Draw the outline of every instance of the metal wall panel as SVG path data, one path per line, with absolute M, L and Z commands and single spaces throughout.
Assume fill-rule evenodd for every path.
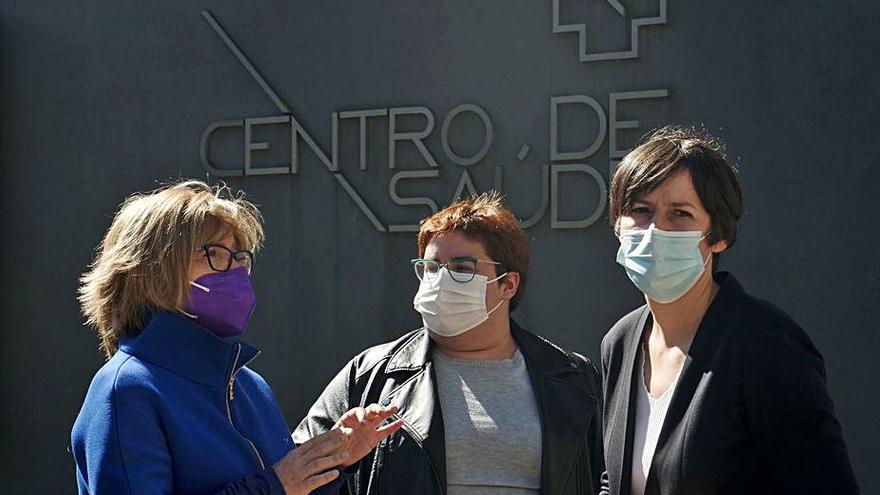
M 533 253 L 528 294 L 514 317 L 527 327 L 596 359 L 602 334 L 623 314 L 640 303 L 639 295 L 614 261 L 617 243 L 608 226 L 604 196 L 613 164 L 646 131 L 664 122 L 701 123 L 728 142 L 731 157 L 739 166 L 747 205 L 737 245 L 722 260 L 748 290 L 781 306 L 803 325 L 825 357 L 829 383 L 864 493 L 880 493 L 880 432 L 874 424 L 880 287 L 872 249 L 880 243 L 874 202 L 880 188 L 875 139 L 880 99 L 877 20 L 880 6 L 871 2 L 704 2 L 693 0 L 410 1 L 274 2 L 193 2 L 4 2 L 0 7 L 3 254 L 2 343 L 2 493 L 56 493 L 74 490 L 74 466 L 67 449 L 70 430 L 93 372 L 103 363 L 94 333 L 83 326 L 74 297 L 78 279 L 123 197 L 177 177 L 204 178 L 209 169 L 262 205 L 269 237 L 254 271 L 259 304 L 246 338 L 267 352 L 253 365 L 270 381 L 291 424 L 296 423 L 335 371 L 362 348 L 393 338 L 420 324 L 410 302 L 417 285 L 407 261 L 416 254 L 412 225 L 463 190 L 501 186 L 514 212 L 525 222 Z

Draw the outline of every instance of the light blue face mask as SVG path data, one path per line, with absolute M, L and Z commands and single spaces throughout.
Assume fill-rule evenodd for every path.
M 652 224 L 647 230 L 637 229 L 622 231 L 619 236 L 621 244 L 617 254 L 617 263 L 623 266 L 630 280 L 649 298 L 660 303 L 670 303 L 682 297 L 698 280 L 711 256 L 704 261 L 698 245 L 704 236 L 701 231 L 665 231 L 658 229 Z

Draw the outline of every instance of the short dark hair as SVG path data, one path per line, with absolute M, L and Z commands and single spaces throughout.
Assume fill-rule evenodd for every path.
M 494 190 L 466 200 L 458 201 L 422 221 L 417 239 L 419 257 L 423 256 L 428 245 L 434 236 L 448 232 L 461 232 L 468 237 L 481 243 L 489 256 L 501 264 L 501 268 L 505 271 L 520 273 L 520 281 L 517 291 L 510 301 L 510 311 L 515 310 L 524 294 L 528 276 L 529 254 L 527 239 L 518 221 L 511 211 L 504 206 L 501 195 Z
M 732 247 L 736 240 L 737 223 L 743 212 L 743 200 L 735 169 L 727 162 L 724 144 L 704 130 L 686 126 L 665 126 L 650 134 L 643 142 L 624 157 L 612 179 L 610 189 L 610 220 L 616 231 L 619 218 L 628 213 L 638 195 L 651 191 L 680 170 L 690 171 L 695 191 L 712 219 L 706 242 L 712 245 L 722 240 L 727 241 L 727 248 Z

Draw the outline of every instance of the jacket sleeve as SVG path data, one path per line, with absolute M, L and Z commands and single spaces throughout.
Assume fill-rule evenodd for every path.
M 607 495 L 610 493 L 608 483 L 608 479 L 605 461 L 603 431 L 604 404 L 601 378 L 594 364 L 591 362 L 596 385 L 595 390 L 599 408 L 599 414 L 595 419 L 592 428 L 594 462 L 595 464 L 593 472 L 599 478 L 598 483 L 598 495 Z
M 320 434 L 330 430 L 344 413 L 355 405 L 359 405 L 356 400 L 352 400 L 355 368 L 354 363 L 350 363 L 338 372 L 312 406 L 305 417 L 296 428 L 293 434 L 294 442 L 299 445 Z
M 285 495 L 285 490 L 273 468 L 269 467 L 264 470 L 251 475 L 246 476 L 239 480 L 228 484 L 220 491 L 213 495 Z M 329 494 L 334 492 L 327 492 Z
M 604 402 L 603 397 L 601 376 L 596 366 L 592 361 L 588 361 L 591 378 L 592 388 L 597 401 L 597 405 L 598 413 L 590 427 L 590 431 L 593 443 L 591 446 L 593 453 L 593 459 L 594 465 L 592 471 L 598 478 L 595 482 L 599 495 L 607 494 L 607 476 L 605 463 L 603 433 Z
M 273 468 L 269 467 L 264 470 L 236 481 L 225 486 L 223 490 L 212 495 L 286 495 L 284 488 Z M 340 488 L 343 484 L 343 477 L 341 476 L 329 483 L 313 491 L 311 495 L 335 495 L 340 493 Z
M 299 445 L 320 434 L 332 429 L 341 416 L 351 408 L 360 404 L 355 398 L 355 374 L 356 367 L 353 361 L 338 372 L 312 406 L 305 417 L 296 428 L 292 436 L 295 444 Z M 346 495 L 350 493 L 351 481 L 359 467 L 359 463 L 355 463 L 347 469 L 333 482 L 315 491 L 315 494 L 328 495 L 335 494 Z
M 778 322 L 775 328 L 769 328 L 751 343 L 744 369 L 744 389 L 746 414 L 751 436 L 768 467 L 773 472 L 777 487 L 791 494 L 833 493 L 842 495 L 859 493 L 850 464 L 840 425 L 835 414 L 832 401 L 827 390 L 823 360 L 807 336 L 792 320 Z
M 593 477 L 592 484 L 594 488 L 592 492 L 601 495 L 607 494 L 607 475 L 605 465 L 603 435 L 603 401 L 601 376 L 596 366 L 591 360 L 580 354 L 573 352 L 587 376 L 587 383 L 591 393 L 596 400 L 597 412 L 588 428 L 588 437 L 591 463 L 590 472 Z
M 607 336 L 602 339 L 600 350 L 600 356 L 602 368 L 600 379 L 600 390 L 602 394 L 602 423 L 600 426 L 604 435 L 604 427 L 606 390 L 605 389 L 606 378 L 608 371 L 608 356 L 610 345 L 605 344 Z M 604 437 L 602 435 L 602 451 L 603 459 L 602 470 L 600 476 L 600 480 L 599 495 L 611 495 L 609 476 L 604 456 Z

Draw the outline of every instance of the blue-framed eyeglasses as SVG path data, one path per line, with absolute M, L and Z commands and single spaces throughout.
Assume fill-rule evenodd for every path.
M 437 260 L 420 258 L 412 259 L 411 261 L 415 274 L 420 281 L 438 276 L 441 268 L 446 267 L 452 279 L 463 284 L 472 281 L 477 273 L 477 267 L 478 263 L 486 263 L 496 265 L 501 265 L 501 263 L 495 261 L 478 259 L 474 257 L 459 257 L 450 259 L 447 263 L 441 263 Z

